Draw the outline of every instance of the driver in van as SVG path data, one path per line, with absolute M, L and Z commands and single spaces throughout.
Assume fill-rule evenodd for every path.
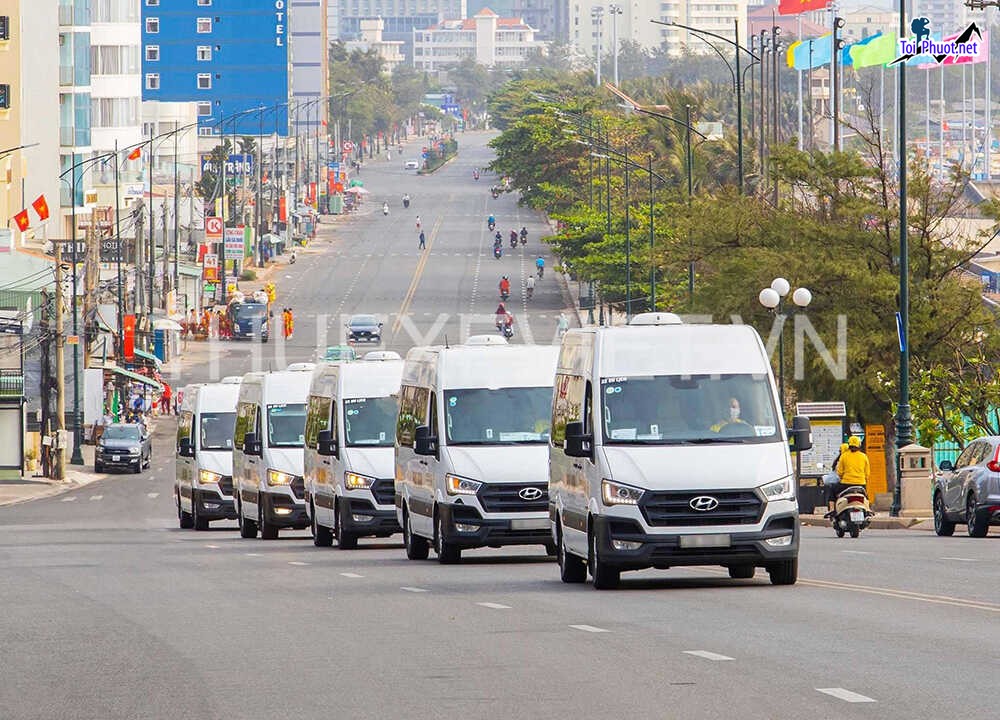
M 728 416 L 711 426 L 712 431 L 718 433 L 730 433 L 734 431 L 740 433 L 748 431 L 747 429 L 752 432 L 752 426 L 745 420 L 741 418 L 741 407 L 738 399 L 732 396 L 729 401 Z

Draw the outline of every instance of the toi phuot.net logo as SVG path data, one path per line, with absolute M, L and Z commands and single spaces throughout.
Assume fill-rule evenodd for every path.
M 950 62 L 972 62 L 979 59 L 980 54 L 988 51 L 981 32 L 975 22 L 971 23 L 960 33 L 938 39 L 931 38 L 930 19 L 924 17 L 912 19 L 910 27 L 913 37 L 898 39 L 900 56 L 888 64 L 893 65 L 909 61 L 914 57 L 927 56 L 927 63 L 934 62 L 938 64 Z

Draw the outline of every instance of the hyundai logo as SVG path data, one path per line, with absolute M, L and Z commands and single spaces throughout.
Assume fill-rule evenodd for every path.
M 536 501 L 541 499 L 543 495 L 543 490 L 536 487 L 525 487 L 518 492 L 518 496 L 525 501 Z
M 697 496 L 690 500 L 689 505 L 693 510 L 700 512 L 707 512 L 716 509 L 719 505 L 719 501 L 715 497 L 709 496 Z

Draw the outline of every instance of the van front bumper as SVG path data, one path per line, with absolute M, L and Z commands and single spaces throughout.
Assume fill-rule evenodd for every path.
M 310 518 L 308 517 L 304 501 L 296 501 L 290 494 L 262 492 L 260 494 L 261 510 L 268 523 L 277 527 L 284 528 L 304 529 L 310 526 Z
M 395 508 L 387 509 L 380 509 L 370 501 L 362 498 L 347 498 L 341 497 L 339 503 L 347 503 L 345 529 L 352 534 L 364 536 L 388 536 L 402 531 L 397 520 Z
M 652 567 L 663 569 L 674 566 L 711 565 L 733 566 L 751 564 L 763 567 L 773 562 L 794 559 L 799 553 L 799 522 L 796 513 L 771 516 L 761 531 L 714 532 L 707 528 L 695 535 L 667 534 L 648 534 L 643 532 L 640 525 L 634 521 L 600 516 L 594 518 L 599 554 L 602 560 L 623 570 L 634 570 Z M 681 547 L 681 537 L 727 534 L 730 540 L 729 547 Z M 635 549 L 615 549 L 612 540 L 640 543 Z M 765 541 L 791 536 L 788 544 L 776 546 Z
M 525 513 L 526 518 L 494 518 L 484 517 L 475 506 L 439 504 L 438 508 L 441 518 L 441 525 L 445 541 L 452 543 L 462 548 L 472 548 L 488 546 L 519 545 L 548 545 L 552 543 L 552 535 L 547 513 Z M 462 525 L 461 531 L 455 524 Z
M 197 506 L 199 516 L 208 520 L 231 519 L 237 519 L 233 497 L 225 497 L 215 490 L 204 488 L 193 488 L 192 493 L 192 504 Z

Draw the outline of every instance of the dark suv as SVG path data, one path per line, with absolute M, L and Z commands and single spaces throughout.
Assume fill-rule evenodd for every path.
M 940 463 L 933 491 L 933 506 L 935 530 L 938 535 L 949 536 L 953 534 L 956 523 L 966 523 L 968 535 L 972 537 L 985 537 L 991 524 L 1000 525 L 1000 435 L 980 438 L 970 443 L 964 450 L 954 464 L 947 460 Z
M 144 426 L 137 424 L 113 424 L 106 426 L 95 450 L 95 472 L 103 472 L 107 469 L 127 469 L 137 473 L 150 464 L 151 454 L 151 440 Z

